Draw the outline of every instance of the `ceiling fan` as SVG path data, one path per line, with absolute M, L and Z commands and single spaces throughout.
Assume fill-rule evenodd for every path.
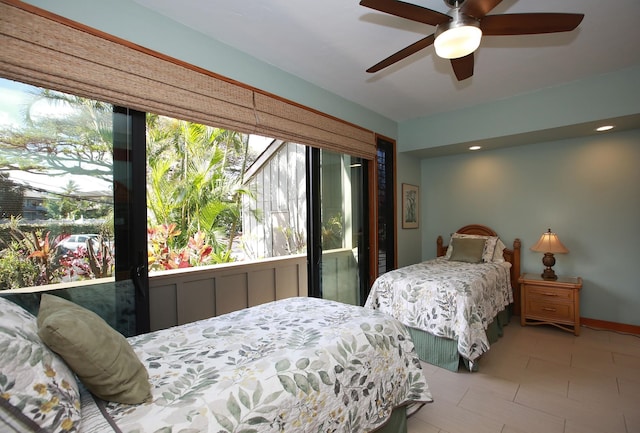
M 366 72 L 373 73 L 379 71 L 433 44 L 437 55 L 450 60 L 455 74 L 459 82 L 473 76 L 474 62 L 473 52 L 478 48 L 482 36 L 497 36 L 520 35 L 565 32 L 574 30 L 582 20 L 585 14 L 559 13 L 527 13 L 486 15 L 503 0 L 444 0 L 445 4 L 451 8 L 450 15 L 445 14 L 413 4 L 397 0 L 361 0 L 360 5 L 403 18 L 431 25 L 437 27 L 434 33 L 408 46 L 369 68 Z

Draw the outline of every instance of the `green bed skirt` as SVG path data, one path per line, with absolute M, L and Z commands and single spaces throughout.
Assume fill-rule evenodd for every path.
M 375 433 L 407 433 L 407 423 L 406 406 L 402 406 L 397 408 L 393 411 L 389 420 L 385 425 L 375 431 Z
M 458 352 L 456 340 L 448 339 L 434 336 L 426 332 L 413 328 L 408 327 L 409 332 L 413 340 L 418 355 L 421 360 L 426 362 L 452 371 L 457 372 L 461 364 L 467 369 L 469 369 L 468 361 L 460 356 Z M 503 327 L 509 323 L 511 314 L 508 308 L 499 313 L 494 320 L 488 327 L 486 332 L 489 343 L 493 345 L 503 334 Z M 472 371 L 477 371 L 477 363 L 475 363 Z

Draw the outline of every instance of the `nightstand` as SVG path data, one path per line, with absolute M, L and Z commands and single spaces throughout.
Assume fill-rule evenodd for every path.
M 521 326 L 530 325 L 549 324 L 574 333 L 577 337 L 580 332 L 580 320 L 579 293 L 582 286 L 582 279 L 578 277 L 563 277 L 559 276 L 557 280 L 545 280 L 538 274 L 525 273 L 518 280 L 521 287 Z

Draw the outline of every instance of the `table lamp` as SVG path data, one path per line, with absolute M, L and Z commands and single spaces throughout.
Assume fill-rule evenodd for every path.
M 556 280 L 557 276 L 552 268 L 556 262 L 554 255 L 554 253 L 568 253 L 569 251 L 560 241 L 556 233 L 553 233 L 549 227 L 547 232 L 543 233 L 537 243 L 530 248 L 532 251 L 545 253 L 542 260 L 544 266 L 546 267 L 541 275 L 544 280 Z

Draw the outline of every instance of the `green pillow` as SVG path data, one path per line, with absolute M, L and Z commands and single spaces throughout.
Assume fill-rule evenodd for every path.
M 452 246 L 453 250 L 449 260 L 473 263 L 481 263 L 486 239 L 464 238 L 452 238 Z
M 43 294 L 37 319 L 38 334 L 47 346 L 60 355 L 83 383 L 89 391 L 104 400 L 128 404 L 142 403 L 151 397 L 151 388 L 147 371 L 126 339 L 96 314 L 74 303 L 52 295 Z

